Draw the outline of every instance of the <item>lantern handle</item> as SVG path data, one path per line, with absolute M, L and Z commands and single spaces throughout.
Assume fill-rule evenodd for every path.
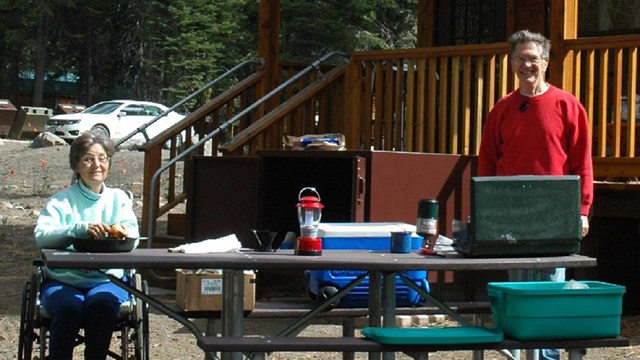
M 301 200 L 302 196 L 302 195 L 305 191 L 309 191 L 314 192 L 317 196 L 319 203 L 321 200 L 321 199 L 319 194 L 315 187 L 304 187 L 299 193 L 299 201 Z

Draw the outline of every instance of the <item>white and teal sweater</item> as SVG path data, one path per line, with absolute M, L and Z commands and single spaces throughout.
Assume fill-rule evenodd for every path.
M 37 221 L 34 233 L 37 246 L 42 249 L 57 249 L 73 251 L 72 238 L 88 238 L 87 231 L 89 223 L 103 223 L 109 225 L 117 223 L 125 225 L 128 237 L 139 237 L 137 218 L 132 207 L 132 202 L 125 192 L 119 189 L 110 188 L 103 184 L 103 191 L 99 194 L 95 193 L 78 181 L 73 185 L 53 195 L 46 203 Z M 91 287 L 109 280 L 102 273 L 73 269 L 45 269 L 46 276 L 77 287 Z M 122 278 L 124 273 L 122 269 L 111 269 L 106 272 Z

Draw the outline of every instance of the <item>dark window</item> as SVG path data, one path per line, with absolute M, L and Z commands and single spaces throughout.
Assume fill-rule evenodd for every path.
M 438 0 L 437 5 L 436 46 L 474 44 L 491 43 L 505 41 L 506 39 L 505 31 L 506 27 L 505 21 L 506 17 L 506 0 Z
M 640 33 L 640 7 L 637 0 L 600 0 L 596 1 L 590 0 L 585 1 L 580 1 L 578 11 L 579 11 L 578 36 L 583 37 L 625 34 L 635 34 Z
M 145 111 L 147 115 L 156 116 L 160 115 L 162 113 L 161 109 L 155 106 L 147 105 L 145 107 Z
M 143 107 L 138 105 L 130 105 L 121 110 L 128 116 L 139 116 L 146 115 L 145 111 Z

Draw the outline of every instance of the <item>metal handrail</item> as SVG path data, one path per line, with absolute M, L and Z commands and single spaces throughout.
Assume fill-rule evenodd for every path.
M 288 87 L 292 83 L 313 70 L 320 71 L 320 64 L 332 57 L 336 56 L 340 56 L 348 58 L 349 54 L 342 52 L 330 52 L 312 63 L 292 77 L 240 112 L 233 117 L 219 125 L 219 126 L 200 140 L 178 154 L 158 169 L 153 175 L 150 184 L 150 193 L 146 200 L 150 202 L 148 205 L 149 210 L 148 215 L 149 218 L 147 232 L 147 247 L 152 249 L 153 236 L 155 220 L 155 209 L 152 202 L 155 202 L 155 195 L 156 185 L 162 173 L 179 161 L 183 159 L 215 136 L 219 134 L 235 122 L 261 105 L 272 97 Z
M 150 140 L 146 130 L 150 126 L 163 117 L 167 115 L 184 104 L 233 74 L 245 67 L 252 66 L 264 66 L 264 59 L 259 59 L 257 60 L 248 60 L 243 62 L 229 70 L 217 78 L 202 87 L 195 92 L 186 97 L 163 112 L 155 117 L 153 119 L 137 128 L 129 134 L 116 142 L 116 148 L 117 148 L 138 133 L 143 133 L 146 143 Z

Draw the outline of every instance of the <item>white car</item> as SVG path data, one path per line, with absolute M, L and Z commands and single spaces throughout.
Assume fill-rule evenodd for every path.
M 89 131 L 109 137 L 114 140 L 120 139 L 130 134 L 142 125 L 147 123 L 168 109 L 167 107 L 161 104 L 151 102 L 130 100 L 113 100 L 98 103 L 78 113 L 56 115 L 50 118 L 46 124 L 45 131 L 50 132 L 67 141 L 71 141 L 84 132 Z M 152 124 L 146 130 L 150 140 L 185 117 L 185 116 L 173 111 Z M 134 136 L 131 140 L 136 143 L 145 142 L 144 136 L 140 133 Z

